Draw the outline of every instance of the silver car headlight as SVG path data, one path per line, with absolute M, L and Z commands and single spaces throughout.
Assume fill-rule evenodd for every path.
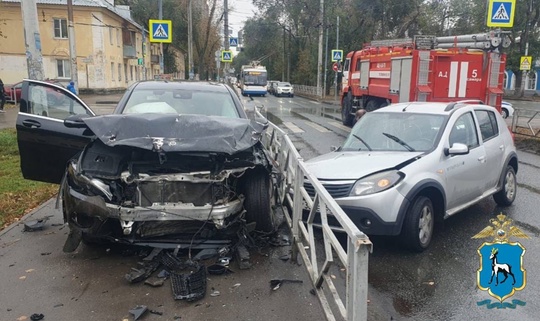
M 388 189 L 394 186 L 398 183 L 404 178 L 403 174 L 395 170 L 390 170 L 392 171 L 387 171 L 378 173 L 361 179 L 356 182 L 353 187 L 351 191 L 350 196 L 359 196 L 368 195 L 380 192 Z

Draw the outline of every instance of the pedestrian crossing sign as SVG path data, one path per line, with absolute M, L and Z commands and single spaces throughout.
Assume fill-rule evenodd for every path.
M 505 27 L 509 28 L 513 27 L 515 9 L 516 5 L 516 0 L 489 0 L 487 16 L 487 27 Z
M 340 63 L 343 59 L 343 50 L 339 50 L 335 49 L 331 51 L 332 60 L 330 61 L 335 62 L 340 61 Z
M 237 47 L 238 45 L 238 38 L 234 37 L 230 37 L 232 38 L 229 38 L 229 45 L 232 47 Z
M 149 20 L 149 28 L 150 32 L 149 36 L 150 42 L 157 43 L 172 43 L 172 24 L 171 20 Z
M 221 61 L 224 62 L 232 62 L 232 51 L 229 51 L 223 50 L 221 54 Z
M 528 71 L 531 70 L 532 58 L 532 56 L 522 56 L 520 59 L 520 70 L 524 71 Z

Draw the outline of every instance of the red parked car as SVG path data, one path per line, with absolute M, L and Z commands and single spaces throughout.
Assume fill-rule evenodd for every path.
M 21 98 L 22 81 L 12 85 L 4 85 L 4 94 L 8 102 L 19 102 Z M 64 97 L 61 93 L 51 90 L 47 96 L 50 104 L 61 104 Z M 52 83 L 56 85 L 64 87 L 59 81 L 47 79 L 46 82 Z

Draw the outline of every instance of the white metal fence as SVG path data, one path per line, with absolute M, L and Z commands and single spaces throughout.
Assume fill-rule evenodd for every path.
M 292 217 L 290 212 L 284 210 L 288 224 L 291 228 L 295 245 L 294 250 L 295 262 L 299 253 L 302 258 L 326 315 L 327 320 L 337 320 L 334 311 L 337 310 L 342 318 L 348 321 L 367 321 L 368 262 L 369 254 L 372 249 L 372 245 L 368 237 L 358 229 L 313 174 L 310 173 L 303 160 L 286 133 L 270 122 L 269 127 L 262 139 L 263 143 L 268 150 L 279 172 L 278 187 L 278 196 L 281 204 L 289 204 L 292 209 Z M 329 273 L 331 266 L 341 264 L 346 269 L 345 294 L 338 291 L 333 279 Z M 340 230 L 347 234 L 347 248 L 343 248 L 336 234 L 335 230 Z M 309 182 L 315 190 L 315 196 L 310 196 L 304 187 L 304 182 Z M 315 233 L 320 229 L 324 239 L 323 243 L 315 241 Z M 340 226 L 330 227 L 328 220 L 328 216 L 333 216 Z M 304 211 L 309 212 L 307 220 L 303 220 Z M 320 224 L 315 224 L 315 218 L 320 218 Z M 319 253 L 324 253 L 322 258 L 318 258 Z M 263 116 L 257 111 L 259 118 Z
M 302 94 L 311 96 L 322 97 L 322 89 L 321 87 L 302 85 L 293 85 L 294 90 L 295 94 Z
M 512 118 L 512 122 L 511 129 L 513 133 L 518 133 L 527 136 L 535 137 L 539 137 L 540 131 L 540 111 L 533 109 L 515 109 Z

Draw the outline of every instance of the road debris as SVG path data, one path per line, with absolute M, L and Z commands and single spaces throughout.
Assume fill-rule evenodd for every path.
M 24 223 L 24 227 L 23 232 L 33 232 L 39 230 L 43 230 L 45 223 L 49 218 L 50 217 L 42 217 L 44 218 L 22 222 Z
M 236 254 L 238 262 L 239 268 L 242 270 L 251 268 L 250 257 L 249 251 L 247 249 L 244 245 L 241 245 L 237 247 Z
M 171 273 L 171 284 L 174 298 L 177 300 L 185 300 L 189 302 L 198 300 L 204 297 L 206 293 L 206 270 L 205 266 L 196 262 L 190 262 L 188 265 L 189 271 L 186 273 L 182 273 L 170 271 Z
M 39 314 L 35 313 L 30 316 L 30 319 L 33 321 L 38 321 L 44 319 L 44 315 L 43 314 Z
M 138 320 L 148 309 L 147 306 L 143 305 L 139 305 L 134 308 L 130 310 L 128 312 L 134 316 L 134 321 Z
M 161 278 L 152 278 L 154 279 L 149 279 L 145 280 L 144 284 L 154 287 L 158 287 L 163 286 L 165 279 Z
M 153 314 L 162 316 L 163 314 L 163 312 L 154 310 L 149 310 L 150 313 Z
M 216 290 L 214 291 L 210 294 L 210 296 L 215 297 L 219 296 L 220 294 L 220 292 Z
M 283 279 L 273 279 L 271 280 L 270 281 L 270 285 L 272 289 L 274 291 L 280 288 L 283 283 L 303 283 L 303 281 L 301 280 Z

